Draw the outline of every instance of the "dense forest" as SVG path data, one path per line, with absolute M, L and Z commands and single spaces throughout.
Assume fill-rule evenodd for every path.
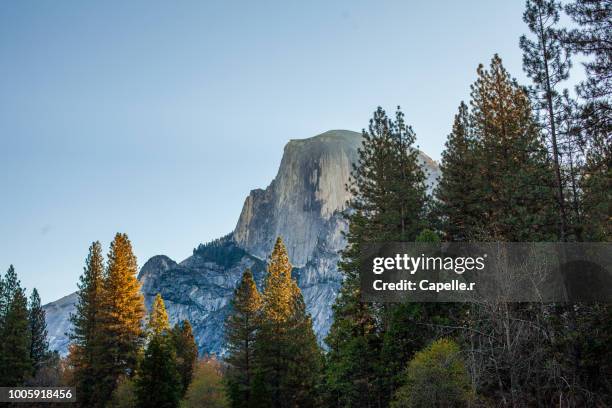
M 333 308 L 335 320 L 323 345 L 318 344 L 282 238 L 278 238 L 269 259 L 263 287 L 259 290 L 249 269 L 245 271 L 234 294 L 232 310 L 226 322 L 227 354 L 221 358 L 199 355 L 188 320 L 171 326 L 162 297 L 158 294 L 147 315 L 137 276 L 137 262 L 127 235 L 116 234 L 105 260 L 100 242 L 92 243 L 81 275 L 69 353 L 64 359 L 48 349 L 45 318 L 36 288 L 28 299 L 12 265 L 0 280 L 0 385 L 5 386 L 76 386 L 79 407 L 366 407 L 482 407 L 505 406 L 612 407 L 612 309 L 609 303 L 511 303 L 490 301 L 475 303 L 371 303 L 361 301 L 359 268 L 361 247 L 370 242 L 610 242 L 612 198 L 612 0 L 576 0 L 562 4 L 552 0 L 527 0 L 523 17 L 527 33 L 520 38 L 524 70 L 531 83 L 519 85 L 496 54 L 487 65 L 478 66 L 468 102 L 459 101 L 442 156 L 440 180 L 432 196 L 427 194 L 425 175 L 417 160 L 416 136 L 399 107 L 392 116 L 379 107 L 363 131 L 363 142 L 347 188 L 352 195 L 345 214 L 349 227 L 339 267 L 345 278 Z M 574 69 L 571 60 L 580 58 L 587 78 L 571 90 L 564 86 Z M 215 258 L 240 256 L 217 242 Z M 560 21 L 572 22 L 567 28 Z

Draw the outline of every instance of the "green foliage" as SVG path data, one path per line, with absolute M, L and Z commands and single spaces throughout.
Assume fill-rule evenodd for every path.
M 609 49 L 612 39 L 612 31 L 610 25 L 612 10 L 609 0 L 575 0 L 565 4 L 565 10 L 575 24 L 571 30 L 564 30 L 562 38 L 565 45 L 573 52 L 587 57 L 583 63 L 587 78 L 576 87 L 581 100 L 578 122 L 580 149 L 585 155 L 585 162 L 581 172 L 580 189 L 583 193 L 582 202 L 584 213 L 583 222 L 585 239 L 591 241 L 610 241 L 612 234 L 612 180 L 612 79 L 612 54 Z
M 571 51 L 591 57 L 583 63 L 588 78 L 578 86 L 579 95 L 598 110 L 610 113 L 610 95 L 612 95 L 612 80 L 610 74 L 612 70 L 612 58 L 610 54 L 610 43 L 612 43 L 612 33 L 610 29 L 610 22 L 612 18 L 612 7 L 609 0 L 575 0 L 565 4 L 565 10 L 577 27 L 565 32 L 563 40 L 565 45 L 569 47 Z M 608 115 L 607 126 L 610 126 L 610 119 Z
M 177 407 L 179 403 L 182 391 L 181 379 L 177 368 L 176 353 L 168 332 L 153 335 L 146 348 L 143 360 L 136 378 L 136 393 L 139 407 L 146 408 L 150 407 L 171 408 Z
M 30 298 L 29 311 L 29 324 L 31 340 L 30 345 L 30 358 L 33 365 L 34 375 L 47 359 L 49 354 L 45 316 L 45 311 L 42 309 L 40 297 L 37 290 L 34 288 Z
M 184 396 L 191 382 L 197 361 L 198 355 L 198 349 L 192 330 L 192 328 L 188 320 L 184 320 L 181 322 L 176 324 L 171 331 L 172 339 L 176 353 L 177 368 L 181 381 L 181 396 Z
M 447 339 L 441 339 L 434 342 L 422 351 L 417 352 L 410 362 L 404 375 L 405 384 L 398 389 L 391 404 L 391 408 L 430 407 L 468 407 L 473 399 L 469 376 L 461 355 L 460 347 L 454 342 Z
M 169 324 L 168 316 L 163 299 L 159 293 L 158 293 L 154 299 L 148 318 L 147 325 L 147 329 L 150 336 L 157 336 L 162 334 L 168 331 L 170 327 Z
M 193 380 L 184 399 L 181 404 L 181 408 L 198 408 L 202 407 L 213 408 L 226 408 L 230 406 L 227 399 L 221 371 L 221 367 L 218 361 L 210 357 L 199 362 L 195 371 Z
M 95 390 L 98 384 L 97 376 L 100 365 L 100 354 L 102 350 L 100 328 L 101 330 L 100 315 L 104 274 L 104 262 L 101 244 L 97 241 L 91 244 L 88 255 L 86 259 L 83 273 L 80 277 L 77 294 L 76 313 L 70 316 L 72 324 L 72 332 L 68 334 L 71 341 L 70 354 L 69 358 L 74 365 L 73 382 L 79 394 L 79 403 L 86 407 L 104 404 L 96 394 Z
M 136 382 L 136 391 L 138 406 L 144 408 L 153 406 L 167 408 L 177 407 L 183 391 L 183 386 L 177 366 L 176 351 L 173 337 L 169 330 L 168 317 L 162 297 L 158 294 L 155 299 L 148 317 L 148 329 L 150 334 L 149 341 L 145 350 L 144 357 L 140 365 Z
M 440 168 L 442 176 L 435 191 L 436 203 L 436 213 L 439 217 L 440 228 L 444 233 L 445 240 L 455 242 L 468 240 L 474 234 L 473 226 L 478 225 L 478 197 L 474 193 L 475 186 L 468 181 L 478 174 L 477 163 L 475 152 L 476 145 L 471 130 L 469 119 L 469 111 L 467 105 L 461 101 L 458 112 L 455 116 L 452 132 L 448 137 L 442 156 Z
M 113 392 L 111 399 L 110 404 L 113 408 L 135 408 L 138 406 L 138 402 L 136 392 L 136 387 L 133 379 L 126 377 L 121 377 L 118 384 L 116 388 Z
M 254 359 L 255 349 L 255 335 L 258 325 L 258 320 L 262 304 L 262 299 L 257 289 L 251 272 L 248 268 L 244 273 L 241 281 L 234 293 L 232 304 L 232 311 L 226 322 L 225 329 L 226 344 L 228 349 L 226 380 L 232 407 L 252 407 L 252 393 L 255 365 Z
M 415 242 L 428 243 L 439 243 L 440 239 L 438 235 L 434 232 L 428 229 L 423 229 L 418 235 L 415 240 Z
M 3 322 L 1 336 L 2 339 L 0 357 L 0 383 L 4 386 L 18 386 L 23 385 L 24 381 L 32 374 L 32 362 L 30 356 L 30 349 L 31 337 L 28 319 L 27 299 L 23 290 L 15 277 L 16 287 L 12 292 L 12 298 L 8 306 L 8 309 Z M 6 282 L 8 278 L 13 279 L 7 272 Z
M 132 377 L 135 372 L 145 335 L 142 325 L 145 315 L 144 298 L 140 291 L 140 284 L 136 278 L 137 272 L 137 262 L 127 235 L 118 233 L 111 244 L 105 276 L 103 280 L 102 295 L 98 311 L 99 317 L 99 338 L 93 350 L 95 363 L 96 380 L 94 400 L 103 402 L 108 401 L 119 379 L 123 376 Z
M 523 35 L 520 40 L 520 46 L 523 51 L 523 66 L 526 73 L 533 80 L 534 108 L 542 112 L 545 119 L 543 129 L 551 147 L 552 164 L 555 172 L 556 196 L 556 201 L 558 212 L 559 237 L 562 241 L 567 239 L 567 230 L 568 218 L 566 210 L 565 188 L 561 165 L 561 154 L 560 149 L 561 143 L 559 131 L 562 110 L 558 109 L 563 102 L 562 94 L 557 90 L 558 84 L 568 78 L 571 64 L 567 50 L 563 46 L 560 39 L 559 30 L 555 27 L 559 21 L 561 4 L 553 0 L 527 0 L 523 19 L 533 35 L 533 39 Z
M 475 225 L 468 226 L 470 230 L 468 235 L 474 239 L 509 241 L 534 241 L 555 239 L 557 235 L 557 214 L 555 210 L 554 173 L 547 157 L 547 151 L 541 142 L 537 124 L 534 120 L 529 100 L 523 88 L 519 86 L 502 65 L 501 59 L 495 54 L 488 71 L 481 65 L 478 69 L 478 80 L 472 85 L 470 123 L 475 142 L 476 174 L 465 183 L 470 183 L 476 211 L 479 216 Z
M 265 389 L 259 389 L 257 399 L 270 401 L 270 407 L 282 407 L 295 406 L 308 407 L 315 406 L 318 398 L 315 388 L 318 384 L 321 367 L 321 356 L 312 327 L 312 322 L 307 312 L 301 292 L 291 274 L 292 267 L 282 240 L 278 238 L 270 259 L 263 296 L 263 303 L 255 339 L 255 362 L 257 374 L 265 385 Z M 265 391 L 268 395 L 261 395 Z
M 0 289 L 3 291 L 0 294 L 0 323 L 2 323 L 6 317 L 10 308 L 11 303 L 13 299 L 15 293 L 18 289 L 20 287 L 20 283 L 17 277 L 14 266 L 10 265 L 4 277 L 1 281 Z
M 43 380 L 43 376 L 38 376 L 38 370 L 48 366 L 53 355 L 48 350 L 47 334 L 44 309 L 42 309 L 38 292 L 34 288 L 31 295 L 29 307 L 25 292 L 21 285 L 13 266 L 11 265 L 3 278 L 0 274 L 0 340 L 0 384 L 4 386 L 22 386 Z
M 378 108 L 370 122 L 369 131 L 363 131 L 364 140 L 359 152 L 359 160 L 352 173 L 351 183 L 347 188 L 352 195 L 347 216 L 349 222 L 348 243 L 339 266 L 345 277 L 342 288 L 334 306 L 334 320 L 326 341 L 329 348 L 326 361 L 325 387 L 328 404 L 339 406 L 377 406 L 386 403 L 391 379 L 384 373 L 394 361 L 390 361 L 390 352 L 381 354 L 386 330 L 393 307 L 386 308 L 360 302 L 359 261 L 362 244 L 370 242 L 401 241 L 414 241 L 427 225 L 426 219 L 427 201 L 424 182 L 425 176 L 417 160 L 418 151 L 414 148 L 415 134 L 405 123 L 403 113 L 398 109 L 394 120 L 389 119 L 382 108 Z M 396 334 L 402 333 L 410 337 L 410 330 L 397 330 Z M 398 343 L 402 343 L 402 339 L 395 339 Z M 411 350 L 401 350 L 410 354 Z
M 243 257 L 248 255 L 245 251 L 237 246 L 231 241 L 230 235 L 217 239 L 205 244 L 200 244 L 197 249 L 194 249 L 193 254 L 203 258 L 206 262 L 213 262 L 224 267 L 229 267 L 240 261 Z

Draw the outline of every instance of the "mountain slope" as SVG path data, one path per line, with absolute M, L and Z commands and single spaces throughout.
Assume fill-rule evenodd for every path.
M 265 270 L 265 258 L 270 254 L 276 236 L 282 236 L 295 269 L 294 274 L 302 291 L 317 334 L 321 340 L 327 333 L 332 319 L 331 308 L 341 283 L 341 276 L 337 269 L 338 253 L 346 244 L 342 234 L 348 227 L 341 214 L 349 197 L 345 189 L 353 163 L 357 161 L 357 150 L 361 143 L 361 134 L 337 129 L 308 139 L 292 140 L 286 145 L 277 176 L 267 188 L 252 190 L 246 199 L 234 232 L 208 245 L 200 245 L 188 259 L 178 263 L 162 255 L 153 257 L 143 265 L 139 275 L 147 307 L 157 293 L 162 293 L 172 322 L 187 318 L 192 322 L 200 351 L 223 353 L 223 323 L 229 310 L 233 290 L 246 266 L 252 268 L 260 288 Z M 71 295 L 45 306 L 52 348 L 66 352 L 67 339 L 60 334 L 69 330 L 68 314 L 74 307 L 75 296 Z M 419 158 L 428 175 L 428 184 L 432 187 L 439 173 L 436 163 L 421 152 Z

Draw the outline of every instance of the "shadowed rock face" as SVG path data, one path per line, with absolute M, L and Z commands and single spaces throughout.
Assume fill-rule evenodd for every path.
M 150 306 L 156 294 L 161 293 L 166 304 L 171 322 L 187 319 L 191 322 L 201 352 L 223 353 L 223 323 L 229 311 L 233 291 L 246 267 L 252 268 L 258 285 L 261 289 L 265 268 L 265 260 L 271 253 L 276 236 L 282 236 L 294 267 L 293 273 L 302 291 L 318 337 L 321 341 L 328 332 L 332 319 L 331 307 L 338 292 L 342 277 L 337 269 L 338 253 L 346 244 L 342 233 L 348 228 L 341 214 L 349 197 L 345 188 L 362 139 L 360 133 L 336 129 L 308 139 L 290 141 L 285 147 L 278 173 L 268 188 L 252 190 L 246 199 L 235 230 L 230 234 L 214 243 L 199 246 L 191 257 L 178 263 L 163 255 L 153 257 L 145 263 L 139 274 L 146 305 Z M 45 306 L 51 347 L 66 352 L 67 340 L 62 334 L 70 329 L 68 313 L 74 311 L 75 296 L 71 295 Z M 428 175 L 428 185 L 432 188 L 439 173 L 436 163 L 421 152 L 419 157 Z

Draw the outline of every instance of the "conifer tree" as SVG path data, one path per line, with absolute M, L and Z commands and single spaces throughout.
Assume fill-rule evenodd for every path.
M 226 322 L 225 329 L 225 334 L 228 351 L 227 362 L 229 366 L 227 373 L 228 394 L 233 407 L 252 407 L 252 391 L 254 376 L 254 360 L 255 338 L 259 314 L 262 304 L 262 298 L 257 288 L 250 269 L 246 269 L 239 284 L 234 293 L 232 304 L 232 311 Z
M 150 334 L 150 338 L 145 351 L 136 382 L 136 391 L 139 407 L 146 408 L 152 407 L 169 408 L 178 407 L 182 389 L 181 379 L 177 369 L 176 354 L 170 333 L 166 310 L 162 297 L 158 294 L 151 309 L 149 316 L 147 329 Z
M 45 317 L 45 311 L 42 309 L 40 297 L 37 290 L 34 288 L 30 297 L 29 314 L 29 324 L 31 341 L 30 344 L 30 359 L 33 365 L 33 374 L 35 375 L 38 370 L 49 356 L 49 352 L 47 336 L 47 331 Z
M 445 145 L 445 149 L 442 154 L 442 159 L 440 170 L 442 175 L 435 192 L 437 213 L 440 215 L 441 229 L 444 233 L 445 240 L 453 242 L 468 240 L 475 235 L 478 228 L 480 214 L 476 210 L 476 205 L 479 201 L 479 193 L 475 188 L 474 180 L 478 173 L 476 168 L 477 164 L 475 154 L 475 142 L 471 133 L 468 108 L 466 104 L 461 102 L 458 112 L 455 117 L 452 130 Z
M 476 159 L 478 164 L 475 189 L 479 195 L 477 211 L 480 215 L 483 238 L 506 241 L 536 241 L 553 239 L 558 236 L 556 232 L 556 215 L 550 210 L 555 208 L 554 174 L 547 157 L 547 152 L 542 143 L 525 89 L 519 86 L 510 76 L 503 66 L 501 58 L 495 54 L 488 71 L 482 65 L 477 69 L 478 79 L 472 86 L 470 123 L 476 142 Z
M 0 345 L 1 350 L 0 357 L 0 385 L 10 387 L 23 385 L 25 380 L 31 376 L 32 372 L 32 362 L 30 358 L 30 345 L 31 339 L 28 318 L 27 300 L 24 291 L 20 286 L 16 276 L 8 276 L 12 282 L 16 282 L 16 286 L 12 291 L 12 297 L 5 317 L 1 335 L 2 341 Z M 8 270 L 14 273 L 14 268 Z
M 334 306 L 334 321 L 326 341 L 330 349 L 327 358 L 326 383 L 328 403 L 338 406 L 377 406 L 385 403 L 388 398 L 385 362 L 381 361 L 381 351 L 384 333 L 388 328 L 393 307 L 381 307 L 360 302 L 359 262 L 362 246 L 369 242 L 402 241 L 413 241 L 423 228 L 427 226 L 426 217 L 427 200 L 424 182 L 425 176 L 418 163 L 418 152 L 414 147 L 415 135 L 411 128 L 405 124 L 403 113 L 398 109 L 394 120 L 390 120 L 380 106 L 374 113 L 367 131 L 363 131 L 363 142 L 359 152 L 359 159 L 353 170 L 348 190 L 352 197 L 349 203 L 347 245 L 339 265 L 345 277 L 341 290 Z
M 586 80 L 578 85 L 577 90 L 583 102 L 580 113 L 583 147 L 585 151 L 585 161 L 580 182 L 580 186 L 583 194 L 583 223 L 585 227 L 585 239 L 592 241 L 609 241 L 612 236 L 611 210 L 612 200 L 612 80 L 612 31 L 610 22 L 612 18 L 612 3 L 608 0 L 575 0 L 565 5 L 565 11 L 578 27 L 564 31 L 563 42 L 573 52 L 587 57 L 585 64 Z
M 100 332 L 101 328 L 100 319 L 104 273 L 104 262 L 101 244 L 97 241 L 91 244 L 88 255 L 85 262 L 85 266 L 78 285 L 76 311 L 70 318 L 73 328 L 69 336 L 72 344 L 70 348 L 70 360 L 74 365 L 73 379 L 79 394 L 79 403 L 83 406 L 92 406 L 101 405 L 105 402 L 96 398 L 94 390 L 98 383 L 97 378 L 100 363 L 99 354 L 103 351 L 100 344 L 101 338 Z
M 168 316 L 163 299 L 159 293 L 158 293 L 155 298 L 150 311 L 148 318 L 147 328 L 150 336 L 160 335 L 169 329 L 169 321 Z
M 586 100 L 597 105 L 597 109 L 603 113 L 607 112 L 608 122 L 610 118 L 610 97 L 612 93 L 612 78 L 610 74 L 612 70 L 612 57 L 611 52 L 612 34 L 610 24 L 612 17 L 612 5 L 610 0 L 574 0 L 565 5 L 565 11 L 579 27 L 564 32 L 563 41 L 573 52 L 582 54 L 591 57 L 584 65 L 588 79 L 578 87 L 579 94 Z
M 14 295 L 20 284 L 18 279 L 13 265 L 10 265 L 7 271 L 3 280 L 1 296 L 0 297 L 0 323 L 6 318 Z
M 553 0 L 527 0 L 526 9 L 523 15 L 523 19 L 534 36 L 533 40 L 524 35 L 520 39 L 520 46 L 523 51 L 523 68 L 534 84 L 534 108 L 543 111 L 546 118 L 544 128 L 549 138 L 552 152 L 552 161 L 555 173 L 557 204 L 559 215 L 559 238 L 564 241 L 567 237 L 567 220 L 565 196 L 561 165 L 559 133 L 560 112 L 557 108 L 562 101 L 562 95 L 557 88 L 560 83 L 568 78 L 571 65 L 568 54 L 564 50 L 556 25 L 559 20 L 560 3 Z
M 117 233 L 111 244 L 103 286 L 100 310 L 100 345 L 95 349 L 96 358 L 100 359 L 100 370 L 97 376 L 97 387 L 99 395 L 95 397 L 100 401 L 108 401 L 120 378 L 126 375 L 130 377 L 134 375 L 140 351 L 145 337 L 142 325 L 145 314 L 144 301 L 140 289 L 140 284 L 136 278 L 137 270 L 137 262 L 132 250 L 131 244 L 126 234 Z
M 198 349 L 192 330 L 192 328 L 188 320 L 184 320 L 175 325 L 172 330 L 172 338 L 175 350 L 176 350 L 177 368 L 181 379 L 181 395 L 184 396 L 192 380 L 198 357 Z
M 265 389 L 256 389 L 257 393 L 264 393 L 265 395 L 254 395 L 253 399 L 267 401 L 271 407 L 315 407 L 318 396 L 315 388 L 319 380 L 321 357 L 312 327 L 312 322 L 307 313 L 300 289 L 291 275 L 292 268 L 284 245 L 280 237 L 276 241 L 268 266 L 268 273 L 266 277 L 260 323 L 256 334 L 255 347 L 256 370 Z

